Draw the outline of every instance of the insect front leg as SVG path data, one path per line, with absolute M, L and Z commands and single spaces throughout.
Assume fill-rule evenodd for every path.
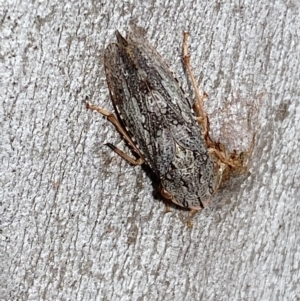
M 86 107 L 89 109 L 94 110 L 103 115 L 107 117 L 108 121 L 112 123 L 115 127 L 117 131 L 121 134 L 128 143 L 131 146 L 135 153 L 139 155 L 139 159 L 135 159 L 130 156 L 110 143 L 106 144 L 116 153 L 128 162 L 133 165 L 141 165 L 145 162 L 143 156 L 130 137 L 127 132 L 114 114 L 100 107 L 87 103 L 86 102 Z

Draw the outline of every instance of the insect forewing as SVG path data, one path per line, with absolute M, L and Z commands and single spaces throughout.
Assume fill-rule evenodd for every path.
M 124 124 L 127 128 L 131 136 L 136 142 L 147 162 L 156 174 L 160 177 L 162 184 L 176 199 L 179 204 L 185 207 L 193 208 L 201 205 L 201 197 L 210 195 L 212 183 L 212 165 L 200 129 L 191 111 L 191 107 L 181 88 L 158 53 L 151 47 L 143 37 L 132 33 L 125 39 L 116 31 L 117 43 L 108 45 L 105 51 L 104 61 L 107 80 L 112 100 Z M 201 171 L 201 167 L 208 170 L 208 174 L 204 175 Z M 184 198 L 188 192 L 187 201 L 177 199 Z M 197 185 L 202 186 L 197 189 Z

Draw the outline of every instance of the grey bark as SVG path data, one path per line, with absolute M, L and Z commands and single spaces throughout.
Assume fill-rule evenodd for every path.
M 300 300 L 299 167 L 300 116 L 299 95 L 300 74 L 299 5 L 297 1 L 189 1 L 166 2 L 146 1 L 85 2 L 15 1 L 0 2 L 1 143 L 0 262 L 0 300 Z M 110 142 L 127 149 L 122 140 L 105 118 L 85 109 L 84 100 L 112 110 L 103 68 L 103 50 L 114 38 L 115 28 L 123 32 L 132 27 L 144 28 L 147 37 L 168 62 L 188 91 L 180 56 L 183 29 L 190 31 L 192 64 L 200 86 L 210 95 L 205 105 L 210 117 L 212 134 L 217 139 L 223 140 L 230 148 L 245 149 L 255 132 L 256 141 L 249 169 L 251 174 L 243 181 L 232 181 L 218 193 L 210 206 L 195 217 L 193 230 L 183 223 L 189 213 L 176 209 L 166 215 L 155 184 L 143 168 L 130 166 L 109 150 L 103 143 Z M 249 120 L 252 128 L 246 128 Z

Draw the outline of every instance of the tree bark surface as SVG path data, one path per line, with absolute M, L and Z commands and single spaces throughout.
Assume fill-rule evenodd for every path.
M 0 300 L 253 300 L 300 300 L 300 206 L 300 117 L 299 94 L 300 78 L 299 3 L 295 1 L 257 1 L 253 0 L 231 1 L 98 1 L 50 1 L 11 0 L 0 2 L 0 112 L 1 134 L 0 194 Z M 114 32 L 117 28 L 123 35 L 129 30 L 141 30 L 168 63 L 192 99 L 193 95 L 183 70 L 181 59 L 182 31 L 189 30 L 191 62 L 200 86 L 209 96 L 204 104 L 209 116 L 212 137 L 223 142 L 231 149 L 246 150 L 255 134 L 255 143 L 247 177 L 231 179 L 214 197 L 210 206 L 194 217 L 192 230 L 184 224 L 189 212 L 175 208 L 167 215 L 157 188 L 157 184 L 143 167 L 132 167 L 111 151 L 104 143 L 109 142 L 131 153 L 122 139 L 105 118 L 85 108 L 86 101 L 112 110 L 103 67 L 104 48 L 115 40 Z

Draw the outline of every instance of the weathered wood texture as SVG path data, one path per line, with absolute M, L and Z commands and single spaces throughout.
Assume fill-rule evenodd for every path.
M 300 300 L 300 214 L 299 209 L 300 191 L 300 119 L 299 92 L 300 80 L 299 1 L 292 1 L 166 1 L 106 1 L 10 1 L 0 3 L 0 63 L 1 181 L 0 300 Z M 244 144 L 238 140 L 248 133 L 244 125 L 230 130 L 230 122 L 256 117 L 253 127 L 257 139 L 250 168 L 251 175 L 243 182 L 229 185 L 218 194 L 211 206 L 195 217 L 193 230 L 187 228 L 182 221 L 188 213 L 176 209 L 164 215 L 164 205 L 157 196 L 155 185 L 141 167 L 130 167 L 104 145 L 105 140 L 125 148 L 120 137 L 105 119 L 85 108 L 84 100 L 111 109 L 103 68 L 103 51 L 105 46 L 114 40 L 113 31 L 118 28 L 123 34 L 131 25 L 145 28 L 147 37 L 169 63 L 179 79 L 186 85 L 180 57 L 183 30 L 190 30 L 192 63 L 200 85 L 209 95 L 206 106 L 211 118 L 212 133 L 234 147 Z

